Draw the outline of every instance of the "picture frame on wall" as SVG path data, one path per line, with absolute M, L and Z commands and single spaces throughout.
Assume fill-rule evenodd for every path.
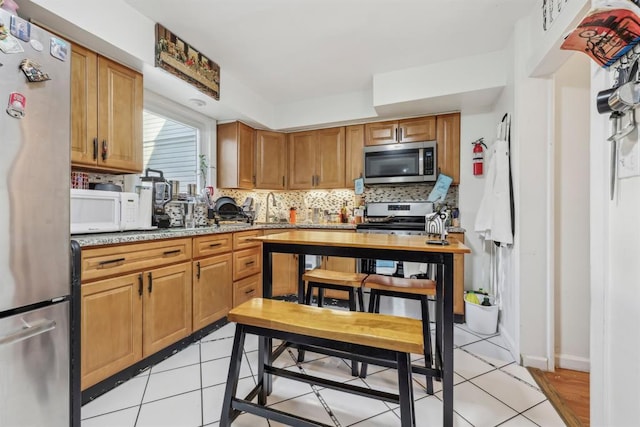
M 157 22 L 155 30 L 155 66 L 163 69 L 192 85 L 202 92 L 210 96 L 216 100 L 220 99 L 220 68 L 218 64 L 210 59 L 192 46 L 177 36 Z

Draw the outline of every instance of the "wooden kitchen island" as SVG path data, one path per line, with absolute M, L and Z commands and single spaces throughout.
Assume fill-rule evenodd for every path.
M 335 233 L 319 231 L 289 231 L 255 238 L 263 243 L 263 298 L 272 298 L 272 253 L 280 253 L 377 259 L 437 264 L 437 289 L 436 318 L 442 322 L 442 336 L 436 336 L 436 346 L 440 349 L 441 361 L 443 396 L 443 425 L 450 427 L 453 423 L 453 333 L 454 315 L 453 311 L 454 265 L 454 255 L 461 255 L 472 252 L 463 243 L 455 242 L 445 246 L 426 244 L 427 236 L 405 236 L 385 234 Z M 299 301 L 303 301 L 304 287 L 301 277 L 304 270 L 304 257 L 299 257 L 299 278 L 298 295 Z M 265 340 L 260 340 L 259 352 L 261 361 L 269 352 Z M 271 379 L 269 375 L 259 375 L 267 392 L 271 393 Z

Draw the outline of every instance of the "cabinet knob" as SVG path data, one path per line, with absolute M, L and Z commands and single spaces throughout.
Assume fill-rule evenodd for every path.
M 150 271 L 148 274 L 148 289 L 149 295 L 152 291 L 153 283 L 152 273 Z
M 143 275 L 141 272 L 138 277 L 138 293 L 140 297 L 143 295 Z
M 104 140 L 102 142 L 102 160 L 105 162 L 108 156 L 108 149 L 107 142 L 108 141 Z
M 98 139 L 97 137 L 93 139 L 93 159 L 96 160 L 98 159 Z
M 201 266 L 199 260 L 196 265 L 197 270 L 196 275 L 196 277 L 199 281 L 201 274 Z

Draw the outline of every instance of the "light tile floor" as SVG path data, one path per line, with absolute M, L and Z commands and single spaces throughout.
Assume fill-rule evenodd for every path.
M 82 427 L 149 427 L 168 426 L 183 427 L 218 426 L 235 326 L 228 324 L 82 407 Z M 464 325 L 455 325 L 454 342 L 456 347 L 454 357 L 454 426 L 564 426 L 563 422 L 527 371 L 516 363 L 499 335 L 483 336 L 472 332 Z M 388 427 L 401 425 L 397 405 L 275 377 L 273 391 L 267 402 L 271 406 L 334 426 Z M 397 392 L 395 370 L 370 365 L 366 379 L 352 378 L 348 361 L 307 351 L 305 362 L 297 365 L 295 349 L 284 352 L 274 364 L 279 367 L 303 371 L 335 380 Z M 435 394 L 431 397 L 424 392 L 424 377 L 414 374 L 414 389 L 417 426 L 442 425 L 441 383 L 434 382 Z M 256 384 L 258 339 L 248 335 L 245 345 L 238 395 L 245 396 Z M 252 427 L 282 425 L 243 413 L 232 425 Z M 383 312 L 394 312 L 393 308 L 383 308 Z

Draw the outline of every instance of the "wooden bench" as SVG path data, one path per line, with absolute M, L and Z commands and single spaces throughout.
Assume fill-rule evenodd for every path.
M 220 423 L 220 427 L 226 427 L 242 412 L 247 412 L 285 424 L 299 426 L 325 426 L 320 423 L 306 418 L 267 407 L 267 397 L 271 392 L 271 374 L 294 380 L 399 404 L 401 412 L 401 426 L 406 427 L 415 426 L 415 421 L 410 353 L 422 354 L 424 350 L 421 320 L 371 313 L 334 310 L 275 300 L 255 298 L 236 307 L 229 312 L 228 319 L 237 323 Z M 393 362 L 397 367 L 399 392 L 395 394 L 339 382 L 273 367 L 270 341 L 273 337 L 288 343 L 321 348 L 330 354 L 373 364 Z M 258 376 L 258 384 L 244 399 L 236 398 L 244 342 L 246 333 L 260 336 Z M 258 404 L 250 402 L 258 395 Z

